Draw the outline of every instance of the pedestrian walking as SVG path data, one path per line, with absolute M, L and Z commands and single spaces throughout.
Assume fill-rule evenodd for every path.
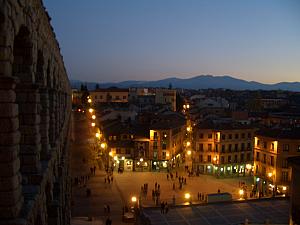
M 165 214 L 167 214 L 169 210 L 169 208 L 167 202 L 165 202 Z

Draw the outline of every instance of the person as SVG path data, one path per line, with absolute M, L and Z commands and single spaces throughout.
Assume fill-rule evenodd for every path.
M 165 214 L 167 214 L 169 209 L 167 202 L 165 202 Z
M 161 213 L 164 214 L 165 203 L 163 202 L 161 202 Z
M 106 225 L 111 225 L 112 224 L 112 220 L 108 217 L 106 221 Z

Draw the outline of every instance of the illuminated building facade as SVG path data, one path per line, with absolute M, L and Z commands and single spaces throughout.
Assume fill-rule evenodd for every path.
M 300 156 L 300 128 L 296 129 L 267 129 L 258 131 L 255 136 L 254 155 L 254 177 L 258 192 L 259 190 L 264 195 L 279 193 L 288 193 L 291 180 L 291 170 L 288 165 L 288 157 Z
M 194 133 L 193 169 L 194 172 L 199 173 L 212 174 L 216 176 L 222 177 L 243 176 L 252 174 L 252 168 L 253 153 L 252 149 L 253 143 L 254 128 L 246 125 L 231 123 L 221 123 L 205 122 L 197 126 Z
M 152 164 L 152 170 L 165 169 L 169 167 L 174 166 L 180 159 L 180 154 L 182 151 L 183 143 L 185 139 L 186 129 L 186 125 L 185 118 L 176 113 L 168 115 L 163 115 L 154 123 L 150 127 L 149 157 L 152 159 L 151 166 Z

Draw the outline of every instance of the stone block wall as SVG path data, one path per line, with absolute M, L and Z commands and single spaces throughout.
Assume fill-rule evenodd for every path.
M 42 0 L 0 0 L 0 224 L 29 225 L 35 225 L 54 224 L 61 225 L 70 223 L 70 179 L 68 175 L 68 144 L 70 131 L 69 126 L 69 121 L 71 110 L 71 89 L 58 43 L 50 23 L 50 18 L 43 5 Z

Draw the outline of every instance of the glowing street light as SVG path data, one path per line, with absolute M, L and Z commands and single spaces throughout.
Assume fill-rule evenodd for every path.
M 114 156 L 114 160 L 116 160 L 117 162 L 118 158 L 117 156 L 116 156 Z
M 93 101 L 90 99 L 88 99 L 88 103 L 91 103 Z
M 185 193 L 184 198 L 185 196 L 185 199 L 189 200 L 191 196 L 190 197 L 190 193 Z
M 140 158 L 140 162 L 143 162 L 143 158 Z
M 123 156 L 120 158 L 123 160 L 125 160 L 125 157 Z
M 94 122 L 90 124 L 92 125 L 90 126 L 95 127 L 95 123 Z
M 109 152 L 109 155 L 112 156 L 113 156 L 113 152 Z
M 189 109 L 190 107 L 189 103 L 188 105 L 187 103 L 186 108 Z
M 132 202 L 135 203 L 137 202 L 137 198 L 134 196 L 132 196 L 131 199 Z
M 241 189 L 239 191 L 240 196 L 242 197 L 244 195 L 244 191 L 245 190 Z
M 189 127 L 191 126 L 187 127 L 187 131 L 190 132 L 191 131 L 191 127 Z
M 269 178 L 271 178 L 273 174 L 272 172 L 269 172 L 268 175 Z
M 189 142 L 188 140 L 186 144 L 187 146 L 188 148 L 191 144 L 190 140 Z
M 191 155 L 192 151 L 191 153 L 191 150 L 188 150 L 187 153 L 189 155 Z
M 106 143 L 102 143 L 101 142 L 100 147 L 104 149 L 106 147 Z
M 97 133 L 95 134 L 96 138 L 100 138 L 100 133 Z
M 89 112 L 92 113 L 94 110 L 91 108 L 89 108 Z
M 92 119 L 95 120 L 96 118 L 96 116 L 94 115 L 92 115 Z
M 166 153 L 166 155 L 168 158 L 170 154 L 168 153 Z
M 213 159 L 214 163 L 217 159 L 217 158 L 216 155 Z

